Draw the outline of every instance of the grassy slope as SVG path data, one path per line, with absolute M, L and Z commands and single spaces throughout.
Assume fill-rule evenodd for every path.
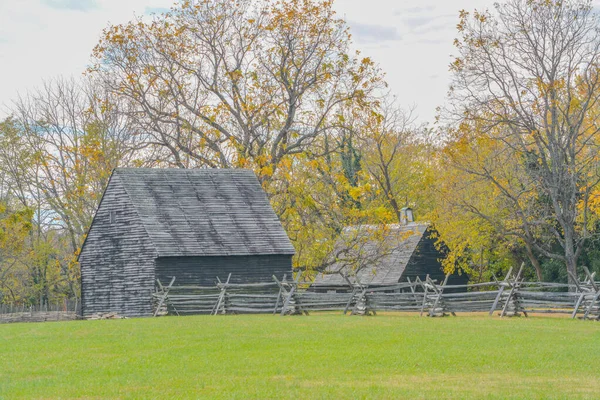
M 473 398 L 600 398 L 600 323 L 548 318 L 508 319 L 469 317 L 434 319 L 394 315 L 361 318 L 336 315 L 314 315 L 309 317 L 242 316 L 211 317 L 207 316 L 172 318 L 0 325 L 0 399 L 29 398 L 241 398 Z

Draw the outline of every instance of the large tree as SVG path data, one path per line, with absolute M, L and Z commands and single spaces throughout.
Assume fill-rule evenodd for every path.
M 156 16 L 152 22 L 139 21 L 107 28 L 94 53 L 96 62 L 92 69 L 119 95 L 128 99 L 135 107 L 130 113 L 155 142 L 170 151 L 170 162 L 179 167 L 201 166 L 226 168 L 238 166 L 254 168 L 263 180 L 269 180 L 287 157 L 305 152 L 318 138 L 345 129 L 345 115 L 366 106 L 374 89 L 381 85 L 381 76 L 373 62 L 350 52 L 350 34 L 344 21 L 334 15 L 332 1 L 300 0 L 197 0 L 181 2 L 168 13 Z
M 585 244 L 593 235 L 589 205 L 590 195 L 598 185 L 598 157 L 599 133 L 598 120 L 600 41 L 599 20 L 589 1 L 573 0 L 511 0 L 495 6 L 495 12 L 462 12 L 458 26 L 459 38 L 454 41 L 459 55 L 451 66 L 454 78 L 451 96 L 453 107 L 450 114 L 502 145 L 502 151 L 511 153 L 507 158 L 521 163 L 520 176 L 503 179 L 494 172 L 494 166 L 473 169 L 474 162 L 465 166 L 464 171 L 490 181 L 518 217 L 518 234 L 534 250 L 544 256 L 563 261 L 570 274 L 577 274 L 577 262 Z M 532 200 L 524 193 L 535 193 L 537 207 L 530 207 Z M 561 251 L 555 251 L 557 242 Z

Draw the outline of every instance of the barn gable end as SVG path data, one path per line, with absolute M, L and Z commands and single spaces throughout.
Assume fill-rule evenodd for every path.
M 425 276 L 429 275 L 431 279 L 440 283 L 444 281 L 445 275 L 441 261 L 445 254 L 436 248 L 435 240 L 432 236 L 434 233 L 430 226 L 424 233 L 404 269 L 402 277 L 405 282 L 407 277 L 414 282 L 417 277 L 423 280 Z M 465 273 L 460 275 L 456 273 L 449 276 L 448 285 L 466 285 L 468 282 L 468 277 Z
M 152 311 L 152 301 L 151 294 L 154 288 L 155 271 L 154 264 L 155 250 L 133 204 L 130 199 L 118 174 L 113 174 L 107 187 L 79 257 L 81 271 L 82 315 L 87 317 L 95 313 L 115 312 L 125 316 L 149 315 Z

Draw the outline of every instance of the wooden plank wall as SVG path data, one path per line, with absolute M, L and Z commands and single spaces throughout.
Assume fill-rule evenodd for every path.
M 225 282 L 230 272 L 232 275 L 230 283 L 267 282 L 273 282 L 273 275 L 280 277 L 287 275 L 288 279 L 292 279 L 292 255 L 253 255 L 249 256 L 203 257 L 165 257 L 156 259 L 156 277 L 164 284 L 168 284 L 172 277 L 176 277 L 176 285 L 215 285 L 218 277 Z
M 155 280 L 154 267 L 155 250 L 118 176 L 113 175 L 105 193 L 79 258 L 81 270 L 82 316 L 86 317 L 96 313 L 115 312 L 123 316 L 143 316 L 152 315 L 152 294 Z M 115 223 L 111 225 L 110 212 L 115 212 Z
M 413 283 L 418 276 L 422 281 L 429 274 L 430 278 L 440 283 L 444 281 L 445 276 L 441 262 L 439 260 L 445 255 L 437 249 L 431 236 L 432 233 L 430 229 L 427 229 L 420 241 L 415 251 L 408 262 L 401 279 L 404 283 L 409 278 Z M 465 274 L 460 275 L 456 273 L 449 276 L 448 285 L 464 285 L 468 284 L 468 276 Z

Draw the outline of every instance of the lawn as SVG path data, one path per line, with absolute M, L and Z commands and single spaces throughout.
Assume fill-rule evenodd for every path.
M 375 317 L 356 317 L 323 314 L 306 317 L 252 316 L 197 316 L 98 321 L 82 321 L 0 325 L 0 399 L 35 398 L 132 399 L 209 398 L 427 398 L 600 398 L 600 322 L 539 317 L 506 319 L 471 316 L 438 319 L 422 318 L 412 315 L 382 315 Z

